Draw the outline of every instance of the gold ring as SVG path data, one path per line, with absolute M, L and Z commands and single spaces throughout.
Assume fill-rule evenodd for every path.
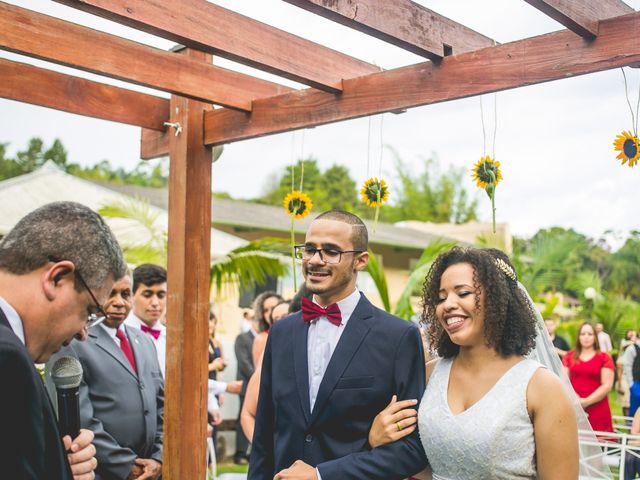
M 401 427 L 399 422 L 396 422 L 396 426 L 398 431 L 401 431 L 402 429 L 402 427 Z

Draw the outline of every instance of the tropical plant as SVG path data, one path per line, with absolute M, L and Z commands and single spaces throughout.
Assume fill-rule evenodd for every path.
M 450 249 L 457 244 L 453 242 L 449 242 L 442 240 L 435 240 L 427 245 L 423 251 L 419 259 L 411 271 L 406 284 L 393 311 L 395 315 L 408 320 L 416 314 L 411 303 L 411 298 L 420 294 L 421 287 L 433 262 L 440 253 Z M 369 250 L 369 262 L 367 266 L 367 271 L 373 280 L 386 311 L 392 312 L 388 291 L 388 287 L 382 262 L 379 262 L 371 250 Z
M 288 244 L 277 239 L 268 238 L 251 242 L 232 250 L 222 257 L 213 259 L 210 268 L 210 288 L 220 297 L 228 293 L 228 289 L 234 289 L 241 286 L 245 288 L 266 283 L 268 277 L 283 276 L 288 273 L 288 258 L 282 254 Z M 105 205 L 98 212 L 105 217 L 131 223 L 142 229 L 142 238 L 136 242 L 122 245 L 125 260 L 130 264 L 155 263 L 166 267 L 167 253 L 167 231 L 158 223 L 159 213 L 154 212 L 147 201 L 139 198 L 134 198 L 115 202 Z

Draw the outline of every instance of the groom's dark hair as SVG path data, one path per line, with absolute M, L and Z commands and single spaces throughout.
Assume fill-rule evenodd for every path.
M 333 220 L 348 224 L 352 226 L 352 230 L 351 241 L 355 250 L 366 251 L 368 250 L 368 232 L 365 224 L 357 215 L 341 210 L 330 210 L 319 215 L 314 219 L 316 220 L 320 219 Z
M 503 357 L 528 354 L 535 345 L 537 317 L 524 292 L 518 286 L 514 267 L 507 255 L 496 249 L 482 249 L 471 247 L 456 247 L 441 254 L 434 262 L 426 278 L 423 290 L 423 308 L 422 321 L 427 324 L 430 345 L 441 357 L 448 358 L 457 355 L 460 347 L 452 341 L 436 317 L 436 308 L 441 301 L 440 284 L 442 275 L 450 266 L 462 263 L 470 264 L 473 268 L 473 276 L 476 310 L 484 309 L 484 334 L 487 344 Z M 483 306 L 480 305 L 480 294 L 484 296 Z

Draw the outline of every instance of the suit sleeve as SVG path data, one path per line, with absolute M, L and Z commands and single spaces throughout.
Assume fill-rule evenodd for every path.
M 251 452 L 248 476 L 248 480 L 272 480 L 274 476 L 274 446 L 273 442 L 274 420 L 274 409 L 272 393 L 272 334 L 268 339 L 263 358 L 258 404 L 255 423 L 254 435 L 252 441 L 252 448 Z
M 162 463 L 163 451 L 163 430 L 164 408 L 164 378 L 161 376 L 156 379 L 157 382 L 156 387 L 156 398 L 157 420 L 157 428 L 154 440 L 154 444 L 151 456 L 151 458 L 161 463 Z M 158 364 L 158 372 L 160 368 Z
M 316 466 L 318 470 L 324 480 L 337 478 L 345 480 L 357 480 L 365 478 L 373 480 L 384 480 L 403 479 L 424 469 L 427 461 L 417 429 L 411 434 L 398 441 L 366 451 L 357 452 L 338 459 L 325 462 Z M 417 328 L 413 327 L 406 330 L 399 340 L 395 353 L 393 371 L 398 400 L 413 399 L 420 401 L 424 392 L 425 384 L 424 358 L 421 337 Z
M 248 379 L 254 374 L 254 367 L 252 359 L 252 355 L 251 346 L 247 336 L 245 335 L 239 335 L 236 339 L 234 347 L 238 365 L 238 372 L 242 377 L 240 378 Z
M 120 446 L 116 440 L 105 430 L 101 421 L 94 416 L 93 406 L 90 399 L 88 386 L 83 377 L 79 390 L 80 412 L 81 427 L 91 430 L 94 434 L 93 444 L 96 449 L 96 456 L 100 470 L 107 471 L 118 478 L 128 478 L 134 461 L 137 456 L 131 449 Z M 65 353 L 75 356 L 82 362 L 74 348 L 71 345 Z M 87 367 L 83 365 L 83 371 Z
M 36 430 L 36 425 L 42 426 L 43 418 L 33 418 L 33 405 L 37 405 L 36 391 L 32 383 L 32 374 L 29 370 L 29 366 L 19 351 L 12 345 L 1 345 L 0 350 L 0 383 L 7 388 L 0 396 L 0 425 L 5 441 L 0 449 L 0 472 L 8 478 L 18 478 L 26 480 L 37 480 L 44 477 L 44 443 L 38 437 L 42 436 L 44 432 Z

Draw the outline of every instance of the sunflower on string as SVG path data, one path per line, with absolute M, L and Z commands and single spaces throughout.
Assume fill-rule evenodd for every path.
M 630 131 L 623 131 L 621 134 L 617 135 L 613 143 L 614 147 L 614 150 L 619 152 L 616 158 L 620 160 L 623 165 L 628 162 L 628 167 L 634 167 L 640 158 L 640 141 L 637 135 L 635 135 Z
M 288 215 L 296 219 L 300 219 L 304 218 L 309 214 L 313 207 L 313 203 L 309 195 L 297 190 L 294 190 L 286 195 L 283 201 L 283 205 Z
M 479 188 L 484 189 L 491 200 L 492 208 L 492 219 L 493 233 L 496 233 L 495 222 L 495 188 L 502 179 L 502 174 L 500 168 L 500 163 L 489 156 L 483 156 L 474 166 L 472 176 Z
M 362 201 L 369 207 L 376 209 L 375 214 L 373 230 L 374 232 L 378 221 L 380 207 L 387 202 L 390 194 L 389 189 L 386 183 L 382 178 L 372 177 L 365 181 L 360 191 Z

